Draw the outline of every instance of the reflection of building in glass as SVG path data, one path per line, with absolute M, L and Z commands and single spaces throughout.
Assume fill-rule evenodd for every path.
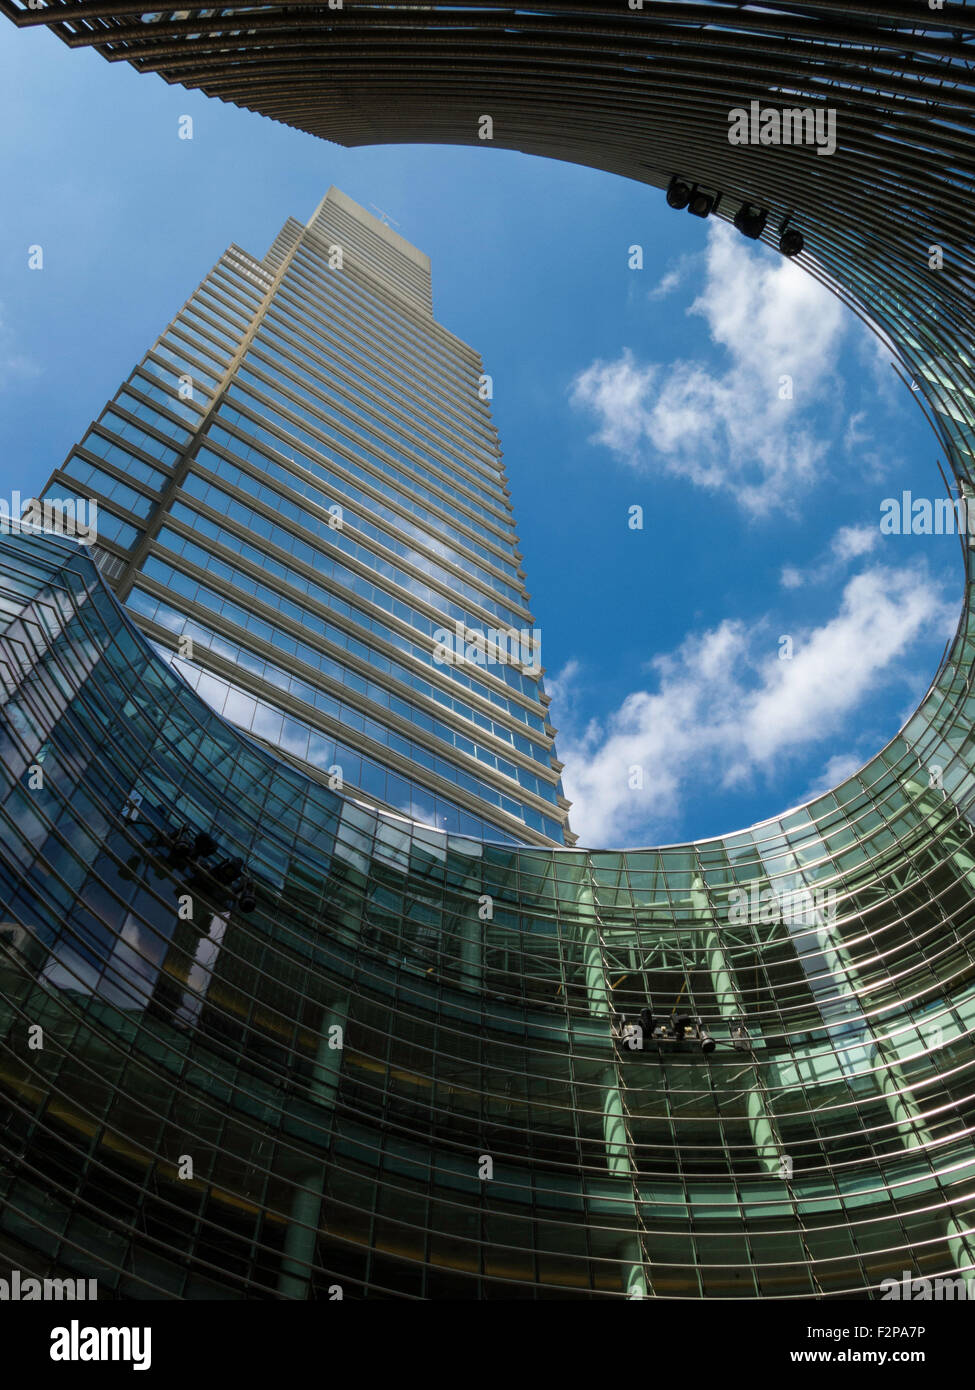
M 73 492 L 95 498 L 106 573 L 145 631 L 170 653 L 182 675 L 229 720 L 346 793 L 447 830 L 501 839 L 564 844 L 566 814 L 538 664 L 519 636 L 499 648 L 496 634 L 531 632 L 533 624 L 497 437 L 483 399 L 486 383 L 480 358 L 433 319 L 429 259 L 334 188 L 305 227 L 291 218 L 262 262 L 231 246 L 47 485 L 47 497 Z M 456 660 L 458 630 L 471 639 Z M 179 660 L 189 638 L 193 660 Z

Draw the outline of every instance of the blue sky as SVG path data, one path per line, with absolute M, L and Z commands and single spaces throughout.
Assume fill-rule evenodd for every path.
M 662 193 L 602 173 L 486 148 L 394 147 L 345 150 L 62 45 L 51 33 L 0 29 L 3 212 L 0 232 L 0 492 L 36 490 L 230 242 L 262 256 L 289 214 L 305 220 L 332 182 L 366 206 L 379 205 L 432 260 L 436 316 L 480 351 L 495 382 L 494 415 L 502 438 L 569 793 L 578 803 L 571 821 L 585 843 L 617 846 L 671 842 L 730 831 L 784 809 L 859 765 L 896 731 L 929 683 L 961 605 L 961 572 L 956 538 L 879 535 L 880 501 L 907 488 L 932 498 L 941 492 L 936 441 L 872 335 L 795 266 L 722 227 L 667 209 Z M 28 246 L 43 246 L 44 270 L 28 271 Z M 194 139 L 178 140 L 179 117 L 193 116 Z M 630 529 L 630 507 L 643 507 L 643 529 Z M 630 269 L 631 246 L 642 246 L 643 270 Z M 781 377 L 792 377 L 792 400 L 779 399 Z M 780 660 L 781 636 L 792 638 L 792 660 Z

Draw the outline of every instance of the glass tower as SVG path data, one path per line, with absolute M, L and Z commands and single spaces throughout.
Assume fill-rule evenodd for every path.
M 262 261 L 231 245 L 52 478 L 45 497 L 85 496 L 97 502 L 98 563 L 141 627 L 189 683 L 226 718 L 338 791 L 440 829 L 509 842 L 572 844 L 541 676 L 540 654 L 498 441 L 486 403 L 491 387 L 478 355 L 433 318 L 429 258 L 333 187 L 305 226 L 290 218 Z

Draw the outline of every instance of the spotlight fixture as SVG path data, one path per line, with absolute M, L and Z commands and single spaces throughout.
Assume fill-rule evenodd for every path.
M 251 913 L 256 909 L 257 901 L 252 880 L 246 879 L 237 900 L 237 906 L 241 912 L 247 914 Z
M 185 824 L 169 837 L 167 857 L 172 864 L 177 867 L 184 867 L 193 851 L 195 842 L 193 831 Z
M 666 192 L 666 199 L 669 206 L 678 210 L 687 207 L 692 195 L 691 187 L 675 175 L 671 179 Z
M 214 854 L 218 847 L 216 841 L 206 832 L 199 832 L 195 838 L 193 846 L 193 856 L 196 858 L 205 858 Z
M 804 249 L 804 238 L 800 231 L 794 227 L 788 226 L 782 231 L 779 242 L 779 250 L 784 256 L 791 258 L 799 254 Z
M 243 862 L 238 858 L 228 858 L 220 861 L 212 870 L 212 877 L 218 882 L 225 885 L 231 885 L 242 877 L 244 866 Z
M 754 207 L 747 203 L 743 203 L 735 215 L 733 221 L 736 228 L 745 236 L 751 239 L 759 239 L 766 225 L 768 214 L 767 210 Z
M 718 196 L 707 193 L 695 186 L 691 194 L 690 200 L 687 206 L 687 210 L 694 215 L 703 218 L 708 217 L 717 205 Z

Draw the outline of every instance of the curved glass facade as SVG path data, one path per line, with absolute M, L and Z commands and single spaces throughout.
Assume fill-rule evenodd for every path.
M 361 1297 L 769 1296 L 864 1293 L 891 1275 L 949 1273 L 975 1265 L 970 1088 L 975 999 L 970 940 L 975 858 L 967 805 L 975 776 L 968 732 L 968 622 L 918 714 L 862 773 L 807 807 L 738 835 L 670 849 L 613 853 L 492 845 L 397 821 L 348 802 L 274 757 L 215 714 L 148 646 L 84 553 L 68 542 L 26 533 L 2 539 L 3 798 L 2 802 L 2 1239 L 129 1297 Z M 632 1032 L 641 1010 L 678 1000 L 678 1037 Z M 221 883 L 221 865 L 237 859 L 254 886 L 250 904 Z M 173 848 L 179 830 L 211 836 L 206 855 Z

